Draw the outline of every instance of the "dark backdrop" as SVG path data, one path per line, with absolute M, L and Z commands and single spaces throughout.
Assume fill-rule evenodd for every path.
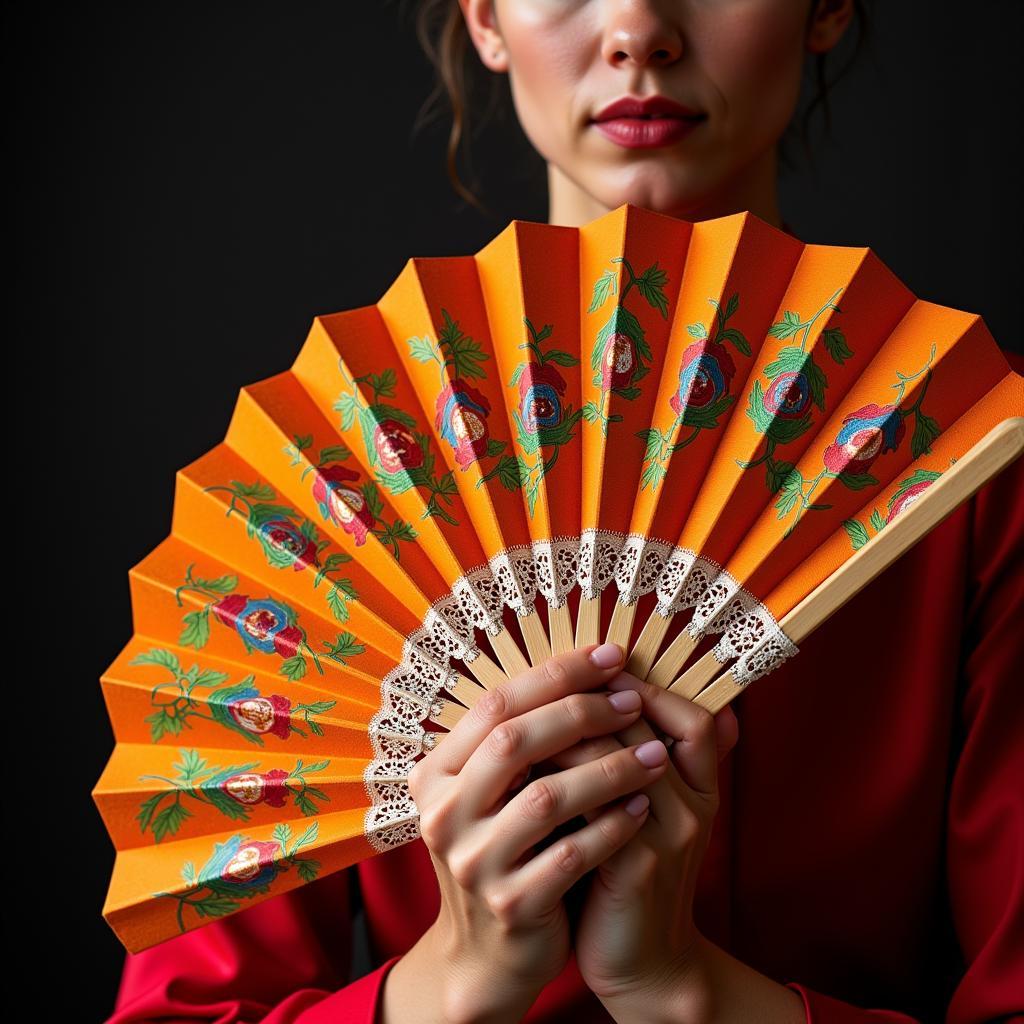
M 100 914 L 114 853 L 89 795 L 113 745 L 97 678 L 131 635 L 127 571 L 169 532 L 174 473 L 223 437 L 239 386 L 288 368 L 314 315 L 374 302 L 410 256 L 470 253 L 481 247 L 511 218 L 547 220 L 543 167 L 513 120 L 494 120 L 475 142 L 476 167 L 497 215 L 488 220 L 454 196 L 443 173 L 446 122 L 409 134 L 432 80 L 405 7 L 306 0 L 303 4 L 237 3 L 37 6 L 23 13 L 8 38 L 23 64 L 13 79 L 17 246 L 15 347 L 26 363 L 9 382 L 9 395 L 30 394 L 22 436 L 33 504 L 48 514 L 42 529 L 13 517 L 9 542 L 28 553 L 34 590 L 28 702 L 12 698 L 21 667 L 20 616 L 9 619 L 9 727 L 34 745 L 19 763 L 29 769 L 7 792 L 13 843 L 8 890 L 25 901 L 14 921 L 16 948 L 48 974 L 38 998 L 73 1008 L 72 1020 L 100 1020 L 109 1012 L 124 953 Z M 1020 190 L 1014 138 L 1021 111 L 1008 99 L 1019 87 L 1020 4 L 1007 0 L 944 7 L 889 0 L 875 27 L 872 50 L 835 90 L 833 141 L 814 131 L 815 169 L 802 164 L 784 179 L 783 214 L 805 241 L 870 246 L 920 297 L 981 313 L 1003 347 L 1020 349 Z

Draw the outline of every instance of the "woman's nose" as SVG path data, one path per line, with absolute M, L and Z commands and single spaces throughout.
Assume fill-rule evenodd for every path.
M 665 12 L 666 4 L 655 0 L 623 0 L 608 4 L 602 52 L 607 61 L 615 66 L 630 63 L 640 66 L 648 64 L 668 64 L 678 59 L 683 49 L 682 31 L 675 18 L 671 17 Z

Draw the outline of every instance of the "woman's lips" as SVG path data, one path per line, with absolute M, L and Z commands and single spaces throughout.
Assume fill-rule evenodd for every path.
M 671 144 L 685 137 L 705 118 L 701 116 L 690 118 L 664 116 L 649 118 L 622 117 L 592 122 L 593 126 L 610 140 L 627 148 L 653 148 Z

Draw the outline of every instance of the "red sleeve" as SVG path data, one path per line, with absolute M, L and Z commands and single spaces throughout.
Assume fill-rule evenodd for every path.
M 970 573 L 964 608 L 959 719 L 956 724 L 958 756 L 952 776 L 947 809 L 946 875 L 951 913 L 966 967 L 946 1009 L 945 1024 L 979 1024 L 1024 1015 L 1024 710 L 1021 686 L 1024 642 L 1024 459 L 1019 459 L 979 491 L 970 507 Z M 912 1022 L 913 1018 L 893 1011 L 860 1009 L 789 981 L 804 1000 L 807 1024 L 864 1024 L 868 1022 Z
M 396 956 L 363 977 L 346 984 L 351 961 L 353 920 L 350 910 L 350 871 L 345 869 L 135 954 L 127 953 L 114 1009 L 106 1024 L 158 1021 L 167 1024 L 201 1021 L 222 1024 L 374 1024 L 379 995 L 387 971 L 398 960 Z

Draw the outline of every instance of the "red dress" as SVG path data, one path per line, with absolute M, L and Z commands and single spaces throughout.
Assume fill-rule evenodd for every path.
M 694 920 L 705 935 L 735 957 L 801 994 L 809 1023 L 941 1021 L 951 1024 L 999 1020 L 1024 1011 L 1024 570 L 1024 460 L 1018 460 L 853 599 L 803 644 L 799 654 L 732 704 L 741 724 L 738 744 L 720 765 L 721 805 L 699 881 Z M 419 840 L 136 954 L 127 954 L 114 1012 L 107 1022 L 202 1020 L 222 1024 L 373 1024 L 386 972 L 432 923 L 440 906 L 436 877 L 423 841 Z M 543 990 L 526 1022 L 596 1022 L 610 1020 L 570 960 L 562 974 Z M 351 945 L 350 881 L 358 881 L 377 969 L 349 982 Z M 1013 368 L 1022 373 L 1024 359 L 1010 355 Z

